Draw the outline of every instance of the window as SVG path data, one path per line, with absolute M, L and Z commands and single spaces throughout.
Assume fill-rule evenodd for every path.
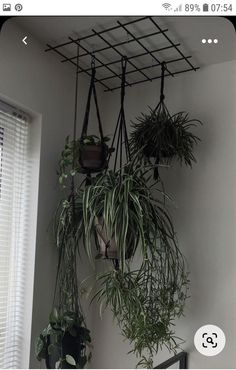
M 0 368 L 18 368 L 22 367 L 22 354 L 24 343 L 24 325 L 25 315 L 24 310 L 26 290 L 26 269 L 28 254 L 28 245 L 27 241 L 28 223 L 29 190 L 30 184 L 30 162 L 28 152 L 29 142 L 29 121 L 26 116 L 6 104 L 0 103 Z
M 0 200 L 1 198 L 1 189 L 2 173 L 2 163 L 3 147 L 3 139 L 4 131 L 3 127 L 0 126 Z

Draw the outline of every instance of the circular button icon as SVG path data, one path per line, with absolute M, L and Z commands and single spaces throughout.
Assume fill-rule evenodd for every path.
M 19 3 L 15 5 L 15 10 L 17 11 L 21 11 L 23 8 L 22 4 Z
M 207 325 L 200 327 L 195 334 L 194 339 L 194 344 L 196 348 L 202 355 L 209 356 L 213 356 L 217 355 L 224 349 L 226 341 L 225 335 L 223 331 L 218 326 L 212 325 Z

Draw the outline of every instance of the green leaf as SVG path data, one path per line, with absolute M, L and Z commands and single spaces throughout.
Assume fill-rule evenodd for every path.
M 76 366 L 76 362 L 74 358 L 70 355 L 66 355 L 66 362 L 72 366 Z
M 49 317 L 50 324 L 51 323 L 57 323 L 59 319 L 59 317 L 58 312 L 56 308 L 53 308 L 53 309 Z
M 61 367 L 62 362 L 61 359 L 59 360 L 55 363 L 55 367 L 56 369 L 60 369 Z
M 36 340 L 35 345 L 35 351 L 36 357 L 40 362 L 41 360 L 46 358 L 46 354 L 47 346 L 45 341 L 40 337 L 39 336 Z

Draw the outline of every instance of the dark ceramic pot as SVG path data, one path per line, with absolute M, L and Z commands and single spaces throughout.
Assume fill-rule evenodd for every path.
M 99 253 L 103 258 L 108 259 L 119 259 L 117 245 L 114 237 L 110 237 L 107 232 L 106 227 L 104 224 L 103 218 L 101 217 L 98 219 L 96 219 L 95 223 L 97 238 L 98 245 L 99 249 Z M 133 248 L 127 248 L 126 255 L 126 259 L 130 259 L 132 255 L 133 251 Z
M 69 332 L 66 332 L 63 337 L 62 342 L 62 348 L 60 349 L 54 348 L 51 353 L 50 355 L 47 355 L 46 360 L 46 365 L 47 369 L 55 369 L 56 362 L 61 358 L 59 357 L 65 358 L 66 355 L 71 355 L 75 360 L 77 364 L 79 361 L 81 350 L 81 343 L 79 338 L 77 337 L 72 336 Z M 65 369 L 69 369 L 76 368 L 65 361 L 62 364 L 62 368 Z M 50 340 L 50 336 L 48 336 L 48 346 L 49 346 L 51 342 Z M 62 352 L 60 357 L 60 350 L 63 351 Z
M 83 145 L 80 152 L 80 163 L 83 169 L 84 168 L 90 170 L 97 170 L 103 167 L 104 156 L 103 153 L 103 146 L 101 145 L 90 145 L 86 144 L 88 145 Z

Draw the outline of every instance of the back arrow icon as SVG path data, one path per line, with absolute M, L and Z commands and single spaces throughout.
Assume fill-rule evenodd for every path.
M 22 40 L 22 41 L 26 46 L 27 44 L 27 40 L 26 42 L 27 36 L 25 36 Z

